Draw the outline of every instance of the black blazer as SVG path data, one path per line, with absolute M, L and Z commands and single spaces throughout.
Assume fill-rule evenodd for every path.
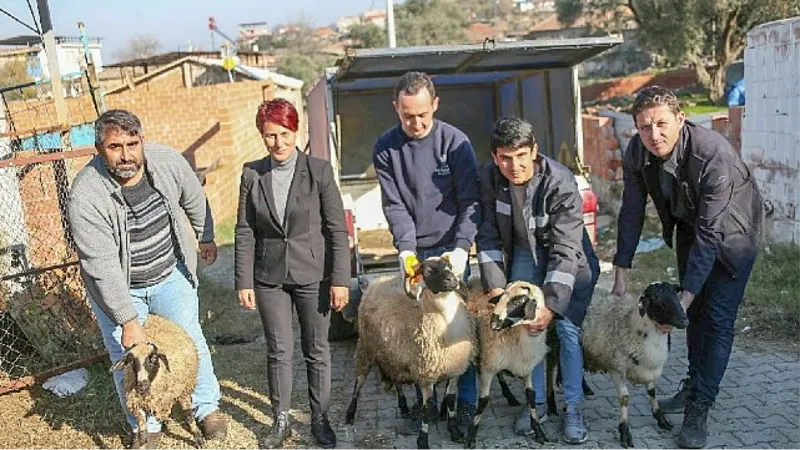
M 673 247 L 673 234 L 679 220 L 694 228 L 694 241 L 688 255 L 686 273 L 682 281 L 683 287 L 698 295 L 714 263 L 719 261 L 735 279 L 750 267 L 759 249 L 764 215 L 764 202 L 754 178 L 740 157 L 721 134 L 686 121 L 674 150 L 678 166 L 676 172 L 677 181 L 669 199 L 665 198 L 661 189 L 659 174 L 660 169 L 655 158 L 644 146 L 639 135 L 634 136 L 629 143 L 624 156 L 624 187 L 622 205 L 619 215 L 617 250 L 614 260 L 616 266 L 630 268 L 643 226 L 647 195 L 652 199 L 662 224 L 662 236 L 668 246 Z
M 255 280 L 267 284 L 310 284 L 330 277 L 334 286 L 350 286 L 349 244 L 343 205 L 339 189 L 335 182 L 331 165 L 326 161 L 308 156 L 297 149 L 298 155 L 294 175 L 288 194 L 285 215 L 285 226 L 278 222 L 272 186 L 272 177 L 267 158 L 249 162 L 244 164 L 241 180 L 235 239 L 235 289 L 253 289 Z

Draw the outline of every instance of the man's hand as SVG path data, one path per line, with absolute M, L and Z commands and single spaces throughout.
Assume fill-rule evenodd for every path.
M 689 311 L 688 310 L 694 300 L 695 296 L 695 294 L 690 292 L 689 291 L 684 289 L 681 294 L 681 303 L 685 311 Z
M 237 291 L 237 292 L 240 305 L 244 308 L 250 310 L 256 310 L 255 298 L 255 294 L 253 289 L 241 289 Z
M 550 309 L 543 305 L 536 308 L 536 316 L 533 322 L 525 325 L 530 335 L 537 335 L 542 332 L 546 330 L 553 318 L 555 314 Z
M 629 268 L 615 267 L 615 279 L 613 287 L 611 292 L 615 295 L 622 297 L 626 294 L 627 290 L 627 280 Z
M 208 266 L 213 265 L 217 257 L 217 248 L 215 242 L 211 241 L 212 242 L 200 243 L 199 244 L 200 257 Z
M 401 276 L 404 278 L 410 277 L 414 274 L 409 271 L 414 268 L 412 267 L 418 261 L 414 252 L 406 250 L 399 253 L 398 258 L 399 260 Z
M 129 349 L 139 343 L 147 342 L 147 335 L 142 326 L 137 319 L 133 319 L 122 325 L 121 343 L 124 349 Z
M 463 249 L 457 247 L 449 252 L 445 252 L 442 256 L 448 259 L 453 268 L 453 272 L 458 276 L 462 276 L 466 269 L 468 262 L 468 253 Z
M 349 287 L 345 286 L 330 286 L 330 306 L 334 311 L 339 312 L 343 310 L 347 305 L 349 301 Z

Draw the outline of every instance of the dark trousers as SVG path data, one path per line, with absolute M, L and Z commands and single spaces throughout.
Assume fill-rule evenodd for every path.
M 687 330 L 687 341 L 689 365 L 688 376 L 696 380 L 689 399 L 701 406 L 711 407 L 719 391 L 719 386 L 727 367 L 733 343 L 735 321 L 755 259 L 753 259 L 735 279 L 719 262 L 715 263 L 702 289 L 696 296 L 687 312 L 689 323 Z M 689 252 L 694 239 L 693 233 L 678 229 L 676 250 L 680 276 L 684 276 Z
M 306 363 L 309 400 L 312 414 L 328 413 L 331 384 L 331 362 L 328 335 L 330 325 L 328 283 L 323 282 L 304 285 L 257 285 L 255 289 L 256 301 L 263 327 L 267 345 L 267 357 L 268 361 L 267 374 L 270 398 L 274 412 L 285 412 L 291 408 L 292 383 L 292 361 L 294 342 L 294 336 L 292 326 L 292 305 L 297 312 L 300 328 L 302 350 Z

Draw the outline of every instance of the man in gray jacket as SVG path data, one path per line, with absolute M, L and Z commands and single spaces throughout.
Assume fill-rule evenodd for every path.
M 95 145 L 98 153 L 77 175 L 70 194 L 69 219 L 80 260 L 82 275 L 112 363 L 123 357 L 126 349 L 148 340 L 142 325 L 150 313 L 162 316 L 178 324 L 188 333 L 197 347 L 199 362 L 197 385 L 192 397 L 192 406 L 201 430 L 207 439 L 221 439 L 227 435 L 227 422 L 218 410 L 220 395 L 219 384 L 214 373 L 210 353 L 199 323 L 198 309 L 195 238 L 199 241 L 200 258 L 212 265 L 218 253 L 214 242 L 213 221 L 207 201 L 199 181 L 185 159 L 175 150 L 144 145 L 141 123 L 134 114 L 123 110 L 111 110 L 100 116 L 95 123 Z M 121 403 L 135 436 L 138 431 L 136 420 L 126 408 L 122 371 L 116 371 L 114 380 Z M 154 448 L 161 434 L 161 423 L 149 416 L 147 448 Z M 187 216 L 194 233 L 193 237 L 186 222 Z M 141 445 L 135 438 L 132 449 Z

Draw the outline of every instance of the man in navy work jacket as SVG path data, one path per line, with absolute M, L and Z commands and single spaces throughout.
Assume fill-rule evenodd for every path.
M 562 429 L 563 440 L 572 445 L 587 441 L 588 433 L 578 406 L 582 398 L 583 356 L 579 341 L 581 325 L 600 273 L 599 264 L 584 226 L 582 200 L 573 174 L 568 168 L 539 153 L 532 125 L 520 118 L 503 118 L 496 123 L 491 139 L 492 161 L 479 171 L 482 212 L 482 218 L 477 237 L 479 266 L 484 289 L 493 297 L 502 293 L 507 281 L 526 281 L 542 287 L 546 303 L 527 330 L 533 334 L 544 332 L 553 318 L 558 319 L 555 324 L 560 346 L 560 363 L 567 409 Z M 543 362 L 533 369 L 534 397 L 540 417 L 544 421 L 545 379 Z M 515 433 L 523 435 L 531 434 L 530 414 L 526 405 L 515 423 Z M 485 406 L 482 400 L 478 408 L 479 414 Z
M 395 87 L 393 103 L 401 123 L 382 134 L 374 146 L 373 163 L 381 186 L 383 212 L 387 219 L 394 243 L 399 253 L 401 271 L 405 270 L 405 260 L 414 254 L 420 259 L 447 254 L 456 271 L 469 275 L 468 252 L 474 241 L 480 219 L 476 156 L 470 142 L 465 134 L 453 126 L 434 118 L 439 102 L 432 80 L 425 73 L 409 72 L 402 76 Z M 460 432 L 465 435 L 474 413 L 477 396 L 475 369 L 471 366 L 459 379 L 457 412 Z M 417 390 L 418 401 L 413 410 L 410 425 L 405 432 L 416 434 L 420 430 L 421 392 Z
M 643 90 L 634 99 L 632 114 L 639 133 L 631 139 L 624 155 L 624 188 L 622 205 L 619 216 L 614 293 L 625 294 L 627 275 L 641 234 L 648 195 L 652 198 L 661 222 L 664 241 L 672 248 L 674 235 L 682 291 L 682 302 L 688 317 L 687 339 L 689 366 L 687 379 L 683 380 L 679 393 L 660 404 L 667 413 L 684 411 L 683 425 L 677 443 L 681 448 L 703 448 L 706 443 L 708 410 L 716 398 L 729 358 L 733 341 L 733 328 L 746 285 L 759 250 L 764 210 L 763 201 L 755 181 L 740 157 L 720 134 L 687 121 L 673 92 L 654 85 Z

